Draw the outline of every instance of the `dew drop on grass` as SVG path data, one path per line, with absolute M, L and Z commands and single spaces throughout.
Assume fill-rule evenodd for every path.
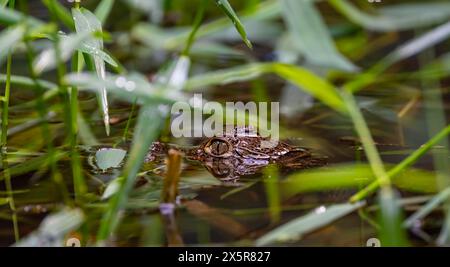
M 326 207 L 324 206 L 320 206 L 316 208 L 315 211 L 316 214 L 321 214 L 325 212 L 326 212 Z
M 125 85 L 125 90 L 129 91 L 129 92 L 133 91 L 136 87 L 136 85 L 134 81 L 127 81 Z

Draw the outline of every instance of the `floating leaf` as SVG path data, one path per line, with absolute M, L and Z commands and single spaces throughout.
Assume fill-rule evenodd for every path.
M 352 204 L 348 203 L 344 204 L 338 204 L 327 207 L 322 206 L 314 211 L 304 216 L 302 216 L 276 228 L 262 236 L 255 241 L 256 246 L 262 246 L 282 242 L 296 240 L 300 238 L 304 235 L 325 226 L 330 223 L 349 214 L 364 205 L 364 201 Z
M 231 20 L 239 34 L 241 35 L 242 39 L 246 45 L 250 48 L 252 48 L 252 43 L 248 40 L 247 35 L 247 34 L 243 25 L 235 12 L 227 0 L 216 0 L 217 5 L 220 7 L 229 18 Z
M 329 67 L 351 72 L 357 70 L 357 67 L 338 52 L 325 23 L 324 23 L 320 14 L 316 9 L 312 1 L 304 0 L 283 0 L 283 6 L 284 18 L 292 35 L 293 41 L 293 45 L 312 63 L 321 66 Z
M 110 168 L 115 168 L 119 167 L 123 160 L 127 152 L 125 150 L 113 148 L 105 148 L 98 150 L 95 155 L 96 163 L 99 168 L 103 170 L 106 170 Z

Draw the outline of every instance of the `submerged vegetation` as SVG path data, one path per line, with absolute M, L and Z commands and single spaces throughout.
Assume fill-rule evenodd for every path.
M 450 245 L 450 158 L 449 149 L 450 5 L 447 1 L 384 1 L 380 2 L 340 0 L 189 0 L 124 0 L 42 1 L 0 0 L 1 169 L 0 176 L 0 244 L 22 246 L 63 246 L 78 239 L 83 246 L 107 245 L 116 246 L 154 246 L 203 244 L 261 246 L 278 244 L 309 245 L 365 245 L 368 238 L 377 237 L 383 246 Z M 180 152 L 170 150 L 166 165 L 145 162 L 151 143 L 158 140 L 185 146 L 197 144 L 198 140 L 172 138 L 170 131 L 170 105 L 178 100 L 188 101 L 195 91 L 223 104 L 227 101 L 280 102 L 281 112 L 280 131 L 283 138 L 328 157 L 328 166 L 286 172 L 270 165 L 259 176 L 243 177 L 235 184 L 224 183 L 199 166 L 183 161 Z M 255 118 L 247 117 L 247 123 L 257 126 Z

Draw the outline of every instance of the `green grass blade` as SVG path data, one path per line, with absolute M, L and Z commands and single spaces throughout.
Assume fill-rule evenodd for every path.
M 109 202 L 108 208 L 102 219 L 100 229 L 97 236 L 97 240 L 100 242 L 108 238 L 119 222 L 119 216 L 118 212 L 123 209 L 126 204 L 128 197 L 128 195 L 135 181 L 140 168 L 144 161 L 145 157 L 152 142 L 157 138 L 165 120 L 167 113 L 159 109 L 158 106 L 151 105 L 147 106 L 141 107 L 130 153 L 122 174 L 123 179 L 120 184 L 118 192 L 113 196 Z
M 97 18 L 98 18 L 102 25 L 105 23 L 114 5 L 115 1 L 116 0 L 102 0 L 97 7 L 95 11 L 95 14 Z
M 289 64 L 275 63 L 256 63 L 223 70 L 215 71 L 193 77 L 188 80 L 185 86 L 185 90 L 194 90 L 198 88 L 202 88 L 213 85 L 222 85 L 231 83 L 251 80 L 265 74 L 273 73 L 294 84 L 301 90 L 312 95 L 325 104 L 338 111 L 344 113 L 346 112 L 344 104 L 335 87 L 325 80 L 304 68 Z
M 276 223 L 280 221 L 281 217 L 281 199 L 279 185 L 279 180 L 278 169 L 274 164 L 265 168 L 264 173 L 265 178 L 264 181 L 268 206 L 271 222 L 272 223 Z
M 83 73 L 75 73 L 69 74 L 65 77 L 65 81 L 70 85 L 78 87 L 81 90 L 85 90 L 95 92 L 99 91 L 96 88 L 103 86 L 111 93 L 115 95 L 119 98 L 130 103 L 134 103 L 137 99 L 139 104 L 147 102 L 157 102 L 172 103 L 178 100 L 184 100 L 184 97 L 179 93 L 161 89 L 148 82 L 148 80 L 141 76 L 136 74 L 124 75 L 107 75 L 104 81 L 96 75 L 89 72 Z
M 0 25 L 5 26 L 12 26 L 24 21 L 30 25 L 30 26 L 37 27 L 42 25 L 42 21 L 39 20 L 33 17 L 28 15 L 24 15 L 24 14 L 18 11 L 7 8 L 0 6 Z
M 287 199 L 297 194 L 319 192 L 324 192 L 332 190 L 349 189 L 357 189 L 372 183 L 375 179 L 372 171 L 370 165 L 366 164 L 338 164 L 320 168 L 300 171 L 289 175 L 284 180 L 280 182 L 280 189 L 284 198 Z M 405 191 L 425 194 L 429 194 L 437 192 L 437 181 L 434 172 L 414 168 L 410 168 L 405 170 L 402 174 L 392 178 L 392 183 L 395 187 Z M 390 165 L 385 167 L 391 167 Z
M 322 18 L 320 13 L 315 7 L 313 1 L 299 0 L 283 0 L 283 17 L 294 40 L 294 47 L 300 52 L 312 63 L 320 66 L 333 68 L 351 72 L 357 71 L 357 67 L 342 55 L 337 49 L 327 27 Z
M 71 57 L 74 52 L 80 47 L 84 40 L 88 38 L 91 34 L 86 32 L 81 34 L 72 34 L 65 36 L 60 36 L 60 41 L 58 46 L 60 53 L 60 59 L 62 63 L 68 61 Z M 55 48 L 49 48 L 40 53 L 33 63 L 33 68 L 37 75 L 50 70 L 55 69 L 57 65 L 57 61 L 55 55 Z
M 401 46 L 388 55 L 385 60 L 388 65 L 392 64 L 410 57 L 414 55 L 418 54 L 426 49 L 446 40 L 450 37 L 450 22 L 447 22 L 412 40 Z
M 444 22 L 450 18 L 450 4 L 437 2 L 433 3 L 413 3 L 393 5 L 380 10 L 380 14 L 372 15 L 363 12 L 346 0 L 329 0 L 329 2 L 337 11 L 341 13 L 354 23 L 362 26 L 367 29 L 377 31 L 392 31 L 405 30 L 429 26 L 439 23 Z
M 438 194 L 436 195 L 422 207 L 414 213 L 404 221 L 403 225 L 408 228 L 413 226 L 415 222 L 419 221 L 420 220 L 429 214 L 441 204 L 447 200 L 450 196 L 450 188 L 448 188 L 443 190 Z
M 24 36 L 25 32 L 25 27 L 22 25 L 17 25 L 19 26 L 9 28 L 5 30 L 0 33 L 0 43 L 2 47 L 1 46 L 0 53 L 0 67 L 4 62 L 4 61 L 7 56 L 16 45 L 16 44 L 20 42 Z
M 76 32 L 80 34 L 91 33 L 97 33 L 102 32 L 102 27 L 101 23 L 93 13 L 86 9 L 81 9 L 74 8 L 72 11 L 73 19 L 75 23 Z M 87 46 L 90 51 L 91 56 L 93 57 L 96 70 L 98 76 L 102 79 L 106 79 L 105 62 L 95 51 L 102 50 L 103 48 L 103 40 L 97 39 L 92 36 L 90 38 L 83 41 L 83 46 Z M 99 90 L 98 95 L 99 102 L 102 112 L 106 133 L 108 136 L 110 131 L 109 118 L 109 111 L 107 95 L 106 89 L 103 85 L 97 89 Z
M 356 210 L 365 204 L 362 202 L 352 204 L 348 203 L 344 204 L 337 204 L 326 207 L 320 207 L 314 211 L 304 216 L 294 219 L 287 223 L 278 227 L 258 238 L 255 242 L 255 246 L 264 246 L 286 241 L 294 241 L 300 238 L 304 235 L 325 226 L 334 221 L 347 215 Z
M 64 241 L 67 235 L 71 231 L 75 230 L 80 227 L 86 217 L 80 209 L 66 209 L 56 213 L 48 215 L 41 223 L 38 229 L 30 234 L 29 235 L 13 245 L 13 246 L 18 247 L 61 247 L 65 246 Z
M 252 45 L 250 41 L 247 37 L 247 34 L 244 27 L 239 18 L 227 0 L 215 0 L 217 5 L 218 5 L 229 18 L 232 22 L 239 34 L 240 34 L 242 39 L 247 46 L 251 49 Z
M 75 27 L 74 22 L 71 15 L 69 10 L 58 1 L 50 0 L 44 0 L 42 1 L 52 15 L 65 25 L 67 27 L 70 29 L 74 29 Z
M 388 172 L 388 177 L 394 177 L 412 165 L 420 158 L 437 144 L 444 138 L 450 134 L 450 125 L 442 130 L 427 142 L 421 146 L 410 155 L 397 165 Z M 374 192 L 380 185 L 379 181 L 375 181 L 369 185 L 355 194 L 350 198 L 350 201 L 358 201 L 365 198 L 370 194 Z

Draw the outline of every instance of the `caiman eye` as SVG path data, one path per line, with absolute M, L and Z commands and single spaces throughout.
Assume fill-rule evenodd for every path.
M 205 148 L 206 152 L 214 156 L 225 156 L 230 153 L 231 146 L 228 142 L 222 139 L 216 138 L 208 142 L 207 146 Z

